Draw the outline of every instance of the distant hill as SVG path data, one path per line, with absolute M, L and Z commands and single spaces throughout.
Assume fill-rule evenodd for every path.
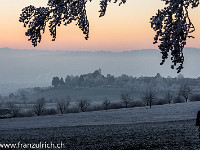
M 173 77 L 177 76 L 176 70 L 172 70 L 170 60 L 169 60 L 162 66 L 160 66 L 161 56 L 160 51 L 151 49 L 140 50 L 136 50 L 120 52 L 102 51 L 92 52 L 88 51 L 84 52 L 78 51 L 75 52 L 71 51 L 59 51 L 37 50 L 17 50 L 6 48 L 0 48 L 0 84 L 15 83 L 19 84 L 44 85 L 50 85 L 53 76 L 64 77 L 67 75 L 78 75 L 88 73 L 101 67 L 103 75 L 112 74 L 116 76 L 123 74 L 125 74 L 137 77 L 142 76 L 155 76 L 158 72 L 165 77 L 169 75 Z M 200 77 L 200 71 L 198 65 L 200 62 L 200 49 L 191 48 L 187 48 L 184 50 L 185 58 L 184 69 L 181 73 L 186 77 Z

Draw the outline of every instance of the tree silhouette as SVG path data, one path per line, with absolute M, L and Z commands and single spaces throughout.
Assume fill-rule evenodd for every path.
M 16 118 L 16 116 L 17 118 L 20 112 L 21 108 L 21 107 L 18 106 L 12 102 L 9 102 L 8 101 L 7 106 L 10 110 L 12 117 Z
M 83 112 L 85 112 L 91 104 L 91 101 L 86 98 L 82 98 L 77 100 L 77 105 L 79 109 Z
M 104 109 L 107 110 L 108 110 L 108 106 L 110 105 L 110 100 L 107 99 L 109 98 L 105 97 L 102 105 L 103 105 Z
M 154 90 L 153 92 L 151 88 L 147 90 L 144 94 L 142 98 L 144 102 L 148 107 L 149 105 L 151 109 L 153 102 L 155 99 L 155 93 Z
M 128 106 L 131 102 L 130 94 L 126 93 L 123 93 L 119 96 L 121 96 L 121 100 L 125 105 L 126 108 L 128 108 Z
M 45 109 L 45 98 L 39 98 L 38 100 L 37 98 L 36 104 L 33 105 L 33 111 L 37 116 L 41 116 Z
M 179 95 L 184 97 L 186 102 L 187 102 L 189 98 L 189 94 L 190 95 L 192 90 L 191 89 L 188 84 L 183 84 L 185 85 L 181 85 L 179 91 Z
M 70 104 L 71 98 L 69 95 L 67 96 L 66 97 L 59 100 L 58 99 L 57 105 L 57 109 L 60 113 L 61 114 L 67 113 L 66 112 Z
M 171 53 L 172 69 L 178 65 L 177 72 L 181 71 L 183 67 L 184 58 L 183 53 L 183 49 L 186 44 L 187 38 L 195 38 L 188 33 L 192 33 L 195 29 L 189 17 L 188 13 L 188 9 L 191 5 L 191 8 L 197 7 L 199 4 L 199 0 L 160 0 L 165 2 L 166 7 L 158 11 L 156 15 L 152 17 L 150 22 L 153 29 L 156 33 L 154 40 L 154 44 L 159 42 L 159 48 L 162 54 L 162 61 L 160 64 L 162 65 L 168 57 L 170 51 Z M 86 3 L 89 1 L 91 2 L 92 0 L 48 0 L 47 7 L 41 7 L 37 8 L 31 5 L 23 9 L 19 21 L 24 23 L 24 27 L 28 27 L 28 31 L 24 34 L 29 37 L 29 39 L 34 47 L 39 43 L 40 43 L 42 38 L 41 34 L 45 32 L 46 25 L 49 23 L 49 30 L 51 34 L 53 42 L 56 38 L 56 28 L 62 24 L 66 26 L 72 22 L 72 21 L 76 21 L 78 23 L 76 25 L 80 28 L 85 36 L 86 41 L 89 37 L 89 22 L 87 18 L 86 7 Z M 110 2 L 119 3 L 119 5 L 126 3 L 126 0 L 100 0 L 99 18 L 105 15 L 108 3 Z
M 168 57 L 168 54 L 170 50 L 171 52 L 171 59 L 173 64 L 172 67 L 171 65 L 172 69 L 178 64 L 180 65 L 177 67 L 178 74 L 180 72 L 183 67 L 184 58 L 183 53 L 183 49 L 186 44 L 186 39 L 189 38 L 195 38 L 188 33 L 192 33 L 195 29 L 189 17 L 188 12 L 188 7 L 191 5 L 192 8 L 197 7 L 199 4 L 199 0 L 163 0 L 161 1 L 165 1 L 166 6 L 163 10 L 158 10 L 157 14 L 151 18 L 151 26 L 156 33 L 155 37 L 154 38 L 154 43 L 158 43 L 158 39 L 160 41 L 160 45 L 158 46 L 161 51 L 162 55 L 162 60 L 161 65 L 163 64 Z
M 62 77 L 61 78 L 59 81 L 60 85 L 65 85 L 65 83 Z
M 57 77 L 53 77 L 52 82 L 52 84 L 56 89 L 60 83 L 60 79 Z M 64 82 L 64 81 L 63 80 L 63 82 Z

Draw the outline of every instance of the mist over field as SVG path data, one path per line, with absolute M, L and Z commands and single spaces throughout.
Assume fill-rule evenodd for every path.
M 89 51 L 84 52 L 78 51 L 59 51 L 37 50 L 17 50 L 6 48 L 0 48 L 0 82 L 1 86 L 0 90 L 0 94 L 7 94 L 20 88 L 40 86 L 51 86 L 52 77 L 56 76 L 65 78 L 68 75 L 78 75 L 88 73 L 100 68 L 102 69 L 102 74 L 105 75 L 110 74 L 116 76 L 120 76 L 121 74 L 125 74 L 130 75 L 134 77 L 147 76 L 154 76 L 158 73 L 165 77 L 169 76 L 173 77 L 177 76 L 176 70 L 172 70 L 170 66 L 171 66 L 170 57 L 167 61 L 163 66 L 160 66 L 161 59 L 161 55 L 159 50 L 146 49 L 147 50 L 136 50 L 120 52 L 102 51 L 93 52 Z M 184 67 L 183 71 L 181 72 L 185 77 L 196 78 L 200 76 L 200 71 L 197 64 L 200 64 L 199 54 L 200 56 L 200 50 L 193 48 L 186 48 L 184 51 L 185 58 Z
M 184 70 L 179 74 L 170 68 L 171 63 L 169 59 L 163 66 L 160 66 L 161 56 L 160 51 L 151 49 L 127 51 L 121 52 L 99 51 L 95 52 L 87 51 L 88 52 L 58 51 L 20 50 L 15 50 L 3 47 L 0 51 L 0 118 L 1 120 L 0 129 L 2 136 L 0 136 L 0 149 L 5 147 L 5 143 L 12 141 L 13 143 L 24 142 L 37 143 L 46 141 L 51 142 L 50 140 L 64 143 L 65 148 L 70 149 L 108 149 L 124 149 L 128 148 L 137 149 L 145 149 L 149 148 L 158 149 L 173 149 L 177 148 L 190 149 L 199 149 L 199 144 L 197 128 L 195 125 L 195 117 L 199 109 L 200 99 L 200 72 L 198 68 L 200 52 L 200 49 L 188 48 L 184 50 L 185 59 L 184 64 Z

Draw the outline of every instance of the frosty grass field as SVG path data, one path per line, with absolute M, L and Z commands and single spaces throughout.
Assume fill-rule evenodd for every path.
M 154 106 L 151 109 L 147 107 L 122 109 L 114 110 L 89 112 L 51 116 L 33 117 L 26 118 L 6 119 L 0 120 L 0 143 L 19 143 L 17 142 L 26 143 L 51 142 L 58 143 L 62 141 L 65 145 L 66 149 L 108 149 L 145 149 L 149 150 L 160 149 L 169 149 L 186 150 L 193 149 L 195 150 L 200 149 L 198 137 L 198 130 L 195 124 L 196 114 L 200 107 L 200 102 L 190 102 L 188 103 Z

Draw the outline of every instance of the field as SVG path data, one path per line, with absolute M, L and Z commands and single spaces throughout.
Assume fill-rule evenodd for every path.
M 17 143 L 20 141 L 23 143 L 31 143 L 48 142 L 59 143 L 62 141 L 65 145 L 65 149 L 74 149 L 78 150 L 89 149 L 115 149 L 113 150 L 122 149 L 146 149 L 150 150 L 161 149 L 168 149 L 187 150 L 192 149 L 196 150 L 199 148 L 199 144 L 197 132 L 197 129 L 194 125 L 195 120 L 189 120 L 185 121 L 176 121 L 156 123 L 142 123 L 119 125 L 101 125 L 85 126 L 63 127 L 43 128 L 31 129 L 27 129 L 11 130 L 8 132 L 5 130 L 1 131 L 0 142 L 8 142 Z
M 50 88 L 46 90 L 43 92 L 41 92 L 29 95 L 28 98 L 29 101 L 36 101 L 36 99 L 43 97 L 45 97 L 47 100 L 54 101 L 58 98 L 64 98 L 68 95 L 71 97 L 72 101 L 72 102 L 77 100 L 79 98 L 85 98 L 87 94 L 87 98 L 91 100 L 93 102 L 102 102 L 106 96 L 108 98 L 112 101 L 115 101 L 120 100 L 120 94 L 126 89 L 122 88 L 116 88 L 108 87 L 110 88 L 102 87 L 95 87 L 89 88 L 84 87 L 84 88 L 79 87 L 75 88 L 67 88 L 63 87 L 63 88 L 56 89 L 54 88 Z
M 200 107 L 200 102 L 192 102 L 188 103 L 176 104 L 170 105 L 154 106 L 150 109 L 146 107 L 138 108 L 132 108 L 115 110 L 91 112 L 50 116 L 24 118 L 8 119 L 1 120 L 0 129 L 0 143 L 19 143 L 17 142 L 26 143 L 51 142 L 56 143 L 63 142 L 66 149 L 114 149 L 112 150 L 121 149 L 146 149 L 151 150 L 158 149 L 178 149 L 176 150 L 200 149 L 199 144 L 197 128 L 195 125 L 196 114 Z

